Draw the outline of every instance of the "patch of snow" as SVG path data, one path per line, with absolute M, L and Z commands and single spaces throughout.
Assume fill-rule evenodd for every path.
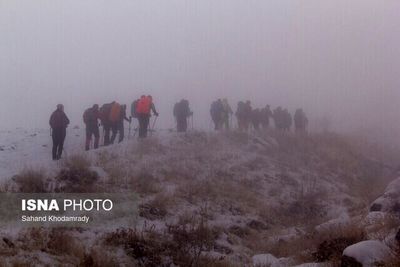
M 271 254 L 260 254 L 252 257 L 253 266 L 271 266 L 275 264 L 279 263 L 279 261 L 276 257 Z
M 390 255 L 390 249 L 384 244 L 380 241 L 376 240 L 369 240 L 367 241 L 363 241 L 348 247 L 344 250 L 343 255 L 354 259 L 365 267 L 374 266 L 376 262 L 381 262 Z

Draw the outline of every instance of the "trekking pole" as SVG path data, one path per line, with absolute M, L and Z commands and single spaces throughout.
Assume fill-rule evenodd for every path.
M 154 129 L 158 116 L 156 116 L 153 122 L 153 124 L 150 132 L 150 136 L 152 136 Z
M 128 136 L 128 141 L 130 139 L 131 133 L 131 125 L 132 117 L 130 117 L 129 125 Z
M 98 145 L 103 146 L 104 144 L 104 140 L 105 130 L 103 125 L 103 134 L 101 136 L 100 140 L 100 144 Z
M 192 132 L 194 129 L 194 125 L 193 120 L 194 122 L 194 116 L 192 113 L 191 120 L 191 126 Z

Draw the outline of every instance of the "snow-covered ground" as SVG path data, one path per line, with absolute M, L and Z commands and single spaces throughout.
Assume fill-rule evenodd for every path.
M 57 164 L 51 160 L 52 140 L 50 134 L 50 130 L 38 129 L 32 129 L 28 130 L 17 128 L 18 129 L 0 131 L 0 180 L 6 179 L 16 174 L 25 168 L 43 168 L 48 169 Z M 80 129 L 76 129 L 68 128 L 68 135 L 65 142 L 65 147 L 66 155 L 70 153 L 77 153 L 83 149 L 84 145 L 84 131 Z
M 335 135 L 324 135 L 301 136 L 274 132 L 245 134 L 237 132 L 209 133 L 205 132 L 192 132 L 185 134 L 159 130 L 152 138 L 142 141 L 132 138 L 119 144 L 84 153 L 84 130 L 70 128 L 67 135 L 64 157 L 82 155 L 90 160 L 92 167 L 100 173 L 108 189 L 114 192 L 135 191 L 139 196 L 139 218 L 134 228 L 145 233 L 152 232 L 147 239 L 136 241 L 145 243 L 149 251 L 134 255 L 126 250 L 126 240 L 115 233 L 68 233 L 81 243 L 86 254 L 100 258 L 96 251 L 106 245 L 110 252 L 109 258 L 119 258 L 119 266 L 124 260 L 149 263 L 148 254 L 159 254 L 164 263 L 172 260 L 177 265 L 183 256 L 179 254 L 164 254 L 157 250 L 157 246 L 170 246 L 168 239 L 174 236 L 186 220 L 196 226 L 195 231 L 199 231 L 199 221 L 206 223 L 209 238 L 199 254 L 227 264 L 281 266 L 311 263 L 306 266 L 323 266 L 341 256 L 343 250 L 325 251 L 333 248 L 325 243 L 341 241 L 340 249 L 365 239 L 364 235 L 355 235 L 359 229 L 351 228 L 363 219 L 365 212 L 376 193 L 381 194 L 391 171 L 375 159 L 371 160 L 349 144 L 345 138 Z M 0 132 L 0 178 L 4 183 L 24 168 L 45 169 L 48 178 L 54 177 L 63 166 L 63 161 L 54 163 L 51 159 L 51 138 L 48 130 L 17 130 Z M 73 263 L 81 262 L 84 257 L 71 252 L 67 255 Z M 20 249 L 19 234 L 7 237 Z M 39 256 L 45 258 L 63 257 L 62 253 L 52 253 Z M 24 250 L 25 255 L 31 248 L 31 255 L 38 255 L 38 249 L 33 246 Z M 113 242 L 104 244 L 104 234 L 113 236 Z M 353 237 L 346 238 L 349 231 Z M 318 261 L 326 263 L 311 265 Z M 24 233 L 29 237 L 32 233 Z

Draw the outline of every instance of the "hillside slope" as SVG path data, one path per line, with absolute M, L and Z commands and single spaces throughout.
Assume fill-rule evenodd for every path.
M 154 137 L 139 142 L 135 140 L 85 153 L 80 151 L 83 141 L 81 131 L 75 128 L 68 142 L 68 158 L 60 163 L 50 162 L 47 158 L 49 148 L 46 142 L 45 132 L 25 137 L 23 142 L 16 142 L 16 149 L 7 148 L 1 156 L 4 177 L 25 166 L 30 168 L 11 180 L 5 179 L 3 190 L 30 191 L 30 175 L 39 168 L 46 169 L 40 173 L 41 179 L 57 184 L 56 175 L 63 169 L 78 165 L 97 171 L 102 177 L 86 188 L 79 188 L 85 192 L 136 192 L 138 196 L 138 219 L 129 229 L 104 230 L 100 231 L 65 229 L 16 230 L 13 235 L 6 231 L 2 233 L 13 245 L 2 244 L 4 251 L 4 263 L 16 261 L 59 262 L 89 266 L 104 266 L 136 264 L 146 266 L 172 265 L 189 266 L 240 266 L 258 263 L 266 265 L 287 266 L 310 262 L 338 263 L 344 248 L 368 238 L 359 222 L 368 211 L 370 203 L 381 194 L 389 181 L 394 178 L 392 169 L 386 164 L 365 154 L 365 150 L 348 138 L 335 134 L 295 135 L 276 132 L 246 134 L 238 132 L 213 133 L 195 132 L 180 135 L 175 133 L 161 132 Z M 53 242 L 52 235 L 81 245 L 54 250 L 47 246 Z M 340 244 L 332 248 L 330 241 L 341 239 Z M 22 163 L 18 159 L 25 153 L 28 159 Z M 49 187 L 44 186 L 38 191 L 49 191 Z M 19 147 L 28 147 L 25 152 L 18 151 Z M 27 151 L 35 153 L 35 159 L 31 158 Z M 17 160 L 18 164 L 7 164 L 11 160 Z M 26 243 L 27 238 L 35 241 Z M 40 140 L 33 143 L 32 138 Z

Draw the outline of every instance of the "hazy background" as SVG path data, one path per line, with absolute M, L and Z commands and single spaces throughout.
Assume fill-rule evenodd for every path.
M 251 99 L 254 107 L 266 104 L 287 106 L 291 111 L 302 106 L 311 118 L 330 115 L 338 128 L 372 130 L 397 138 L 399 120 L 400 76 L 400 0 L 230 0 L 120 0 L 25 0 L 0 0 L 0 128 L 23 127 L 48 127 L 48 120 L 57 103 L 63 103 L 73 125 L 82 125 L 82 111 L 94 103 L 100 104 L 114 100 L 129 104 L 144 92 L 152 94 L 160 113 L 160 127 L 173 127 L 172 105 L 183 97 L 189 100 L 195 113 L 195 127 L 209 128 L 209 105 L 216 97 L 227 97 L 235 109 L 239 99 Z

